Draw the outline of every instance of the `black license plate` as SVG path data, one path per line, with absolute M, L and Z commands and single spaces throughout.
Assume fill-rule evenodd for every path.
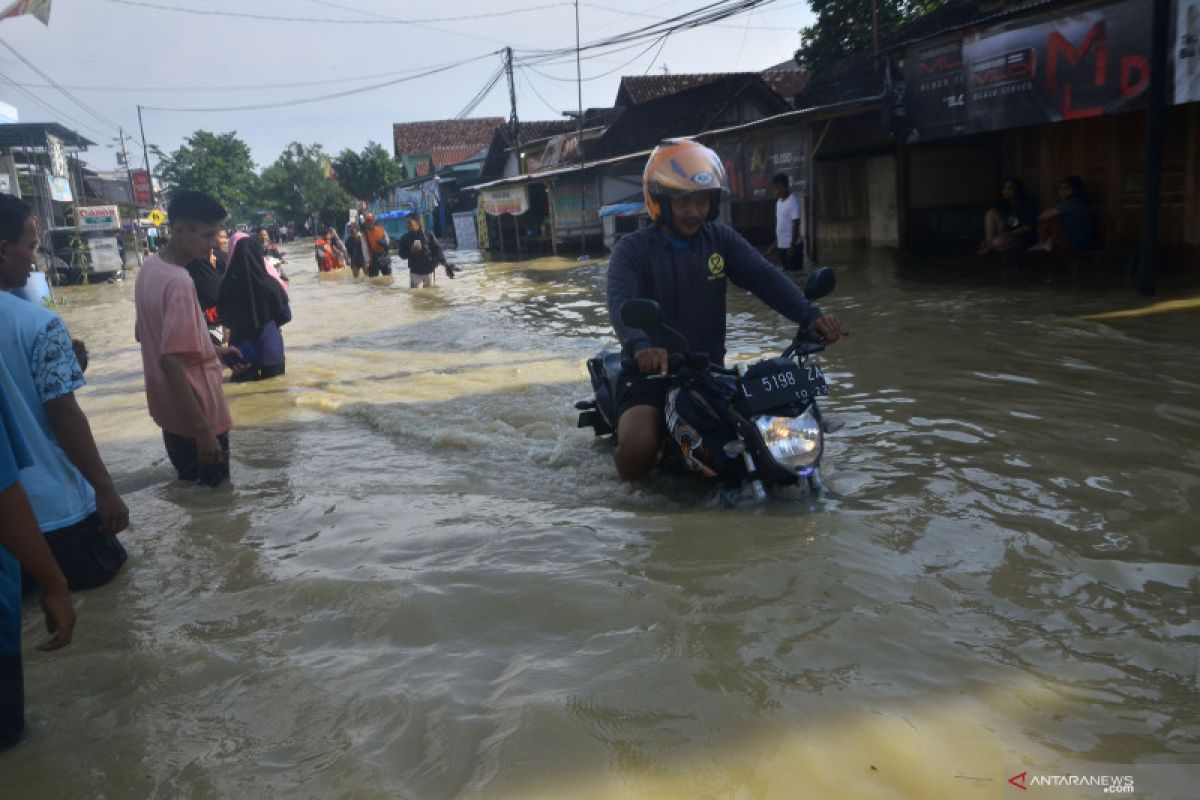
M 784 359 L 773 359 L 753 366 L 739 382 L 740 397 L 738 405 L 744 415 L 749 416 L 791 404 L 806 405 L 814 399 L 828 395 L 828 389 L 821 368 L 815 364 L 799 365 Z

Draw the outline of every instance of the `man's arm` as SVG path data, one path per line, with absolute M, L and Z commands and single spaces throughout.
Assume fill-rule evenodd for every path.
M 169 353 L 161 356 L 159 363 L 166 376 L 169 387 L 189 421 L 196 441 L 199 460 L 205 463 L 219 463 L 222 454 L 220 446 L 216 436 L 205 419 L 187 377 L 185 360 L 180 354 Z
M 66 580 L 40 531 L 26 493 L 20 483 L 16 481 L 0 492 L 0 516 L 5 522 L 0 527 L 0 545 L 7 549 L 34 579 L 43 591 L 42 604 L 51 638 L 36 647 L 40 651 L 55 650 L 67 646 L 71 641 L 75 624 L 75 616 Z
M 634 247 L 625 240 L 618 243 L 610 260 L 607 276 L 607 302 L 610 321 L 622 345 L 632 354 L 653 347 L 652 338 L 643 330 L 626 326 L 620 319 L 620 307 L 626 302 L 641 296 L 641 280 L 634 263 Z
M 97 510 L 101 522 L 100 529 L 107 534 L 116 534 L 128 527 L 129 521 L 128 509 L 120 497 L 99 453 L 87 419 L 78 404 L 73 391 L 42 404 L 49 423 L 59 444 L 70 460 L 80 471 L 95 491 Z
M 806 299 L 798 286 L 772 265 L 739 234 L 726 227 L 720 241 L 728 266 L 728 278 L 737 286 L 749 291 L 777 312 L 807 328 L 823 315 L 820 309 Z

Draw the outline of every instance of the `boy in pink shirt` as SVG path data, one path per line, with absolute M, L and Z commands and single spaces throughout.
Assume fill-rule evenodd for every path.
M 215 347 L 199 304 L 191 276 L 184 265 L 198 258 L 207 258 L 216 241 L 220 223 L 227 214 L 217 201 L 200 192 L 176 193 L 168 207 L 170 241 L 141 267 L 135 284 L 136 335 L 141 347 L 148 407 L 152 417 L 162 430 L 167 453 L 181 480 L 194 481 L 216 487 L 229 477 L 229 453 L 228 432 L 233 426 L 222 388 L 222 357 L 231 354 L 241 357 L 236 348 Z

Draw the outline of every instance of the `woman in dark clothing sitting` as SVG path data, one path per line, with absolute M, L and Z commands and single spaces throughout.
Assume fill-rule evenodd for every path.
M 221 284 L 217 305 L 220 320 L 230 331 L 230 343 L 242 353 L 242 361 L 232 365 L 234 372 L 232 381 L 239 382 L 263 379 L 285 374 L 284 345 L 280 329 L 291 317 L 287 294 L 280 282 L 267 272 L 262 245 L 243 232 L 233 236 L 225 277 Z
M 981 256 L 991 252 L 1008 252 L 1027 248 L 1036 242 L 1036 224 L 1037 220 L 1036 205 L 1027 194 L 1021 181 L 1015 177 L 1008 177 L 1002 184 L 1000 203 L 988 210 L 985 216 L 985 234 L 978 251 Z

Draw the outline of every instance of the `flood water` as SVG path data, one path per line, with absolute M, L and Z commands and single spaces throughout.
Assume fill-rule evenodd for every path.
M 696 485 L 660 477 L 636 488 L 617 481 L 608 447 L 575 427 L 574 401 L 589 395 L 584 359 L 612 339 L 604 305 L 604 261 L 485 262 L 460 252 L 461 276 L 432 290 L 409 291 L 403 270 L 394 284 L 315 275 L 308 246 L 295 244 L 291 266 L 294 321 L 286 327 L 287 376 L 227 389 L 233 415 L 233 487 L 213 491 L 177 484 L 145 405 L 133 325 L 132 282 L 61 290 L 65 319 L 93 356 L 81 402 L 131 514 L 128 566 L 110 586 L 76 596 L 79 619 L 74 645 L 59 654 L 33 653 L 41 632 L 33 606 L 25 617 L 28 737 L 0 759 L 4 797 L 651 798 L 999 798 L 1009 765 L 1200 762 L 1200 579 L 1200 328 L 1195 311 L 1097 323 L 1078 317 L 1140 304 L 1131 291 L 1083 276 L 1068 282 L 980 275 L 900 269 L 881 257 L 834 259 L 840 287 L 823 305 L 839 313 L 852 335 L 823 356 L 831 393 L 826 409 L 846 426 L 827 440 L 824 500 L 782 497 L 726 511 Z M 779 351 L 792 327 L 753 299 L 731 290 L 730 360 Z

